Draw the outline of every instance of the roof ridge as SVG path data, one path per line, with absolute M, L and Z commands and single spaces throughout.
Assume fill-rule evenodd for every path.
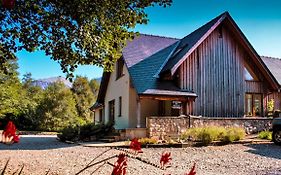
M 276 59 L 281 61 L 281 58 L 278 57 L 266 56 L 261 55 L 260 57 L 262 57 L 272 59 Z
M 173 39 L 180 40 L 180 38 L 171 37 L 167 36 L 163 36 L 151 34 L 141 33 L 139 34 L 142 35 L 149 36 L 162 38 Z

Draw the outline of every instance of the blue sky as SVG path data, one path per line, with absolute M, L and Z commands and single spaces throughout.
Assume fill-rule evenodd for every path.
M 146 25 L 140 25 L 136 27 L 135 31 L 142 33 L 182 38 L 207 22 L 225 11 L 229 12 L 255 49 L 260 55 L 276 57 L 281 57 L 281 13 L 280 9 L 281 5 L 281 0 L 198 0 L 194 1 L 186 0 L 174 0 L 172 6 L 167 8 L 157 7 L 149 8 L 146 10 L 149 16 L 150 22 Z M 51 60 L 41 52 L 29 53 L 25 52 L 21 52 L 17 54 L 19 61 L 19 71 L 21 76 L 27 72 L 31 72 L 35 79 L 57 76 L 65 76 L 60 69 L 59 64 Z M 82 75 L 91 78 L 101 77 L 102 73 L 102 69 L 95 66 L 80 66 L 75 73 L 77 75 Z

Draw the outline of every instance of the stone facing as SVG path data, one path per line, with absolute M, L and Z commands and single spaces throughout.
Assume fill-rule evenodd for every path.
M 148 136 L 160 139 L 175 138 L 179 136 L 190 127 L 198 127 L 213 126 L 234 127 L 239 127 L 244 128 L 247 134 L 253 134 L 265 130 L 269 130 L 271 127 L 272 119 L 268 118 L 257 117 L 235 118 L 216 118 L 202 117 L 190 116 L 181 116 L 177 117 L 171 116 L 156 116 L 151 117 L 147 117 L 147 124 Z

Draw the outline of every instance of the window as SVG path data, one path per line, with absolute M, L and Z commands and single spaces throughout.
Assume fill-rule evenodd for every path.
M 261 116 L 262 114 L 262 95 L 260 94 L 246 94 L 245 101 L 245 114 L 248 116 Z
M 123 116 L 122 115 L 122 97 L 120 95 L 119 100 L 119 117 Z
M 103 116 L 103 111 L 102 113 L 103 109 L 100 109 L 99 112 L 99 123 L 102 123 L 103 122 L 102 118 L 103 118 L 102 114 Z
M 113 122 L 114 124 L 115 118 L 115 100 L 111 100 L 110 102 L 109 100 L 109 122 Z
M 258 78 L 257 77 L 252 70 L 251 70 L 249 66 L 245 66 L 244 69 L 244 76 L 245 80 L 252 81 L 258 81 Z
M 124 75 L 123 72 L 124 61 L 123 58 L 121 58 L 117 60 L 116 71 L 116 81 L 118 79 Z

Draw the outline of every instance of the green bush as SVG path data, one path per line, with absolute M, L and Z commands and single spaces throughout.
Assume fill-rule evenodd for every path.
M 272 140 L 272 132 L 268 131 L 263 131 L 258 134 L 258 138 L 263 139 Z
M 141 143 L 141 145 L 153 144 L 156 144 L 157 143 L 157 139 L 153 138 L 141 138 L 137 140 Z
M 62 133 L 58 134 L 58 138 L 63 141 L 69 141 L 88 140 L 92 136 L 96 136 L 96 138 L 99 138 L 109 133 L 113 132 L 114 128 L 112 123 L 104 124 L 99 124 L 89 123 L 81 126 L 77 126 L 77 125 L 65 127 L 61 132 Z
M 189 128 L 186 132 L 181 135 L 181 139 L 186 140 L 191 139 L 189 140 L 201 142 L 205 145 L 207 145 L 214 141 L 231 142 L 240 140 L 244 138 L 245 137 L 245 133 L 244 129 L 235 127 L 227 128 L 211 126 L 212 127 Z
M 228 143 L 236 141 L 238 141 L 244 138 L 246 134 L 245 133 L 244 129 L 242 128 L 234 127 L 230 127 L 232 128 L 227 128 L 226 133 L 226 135 L 224 137 L 221 141 L 227 142 Z

